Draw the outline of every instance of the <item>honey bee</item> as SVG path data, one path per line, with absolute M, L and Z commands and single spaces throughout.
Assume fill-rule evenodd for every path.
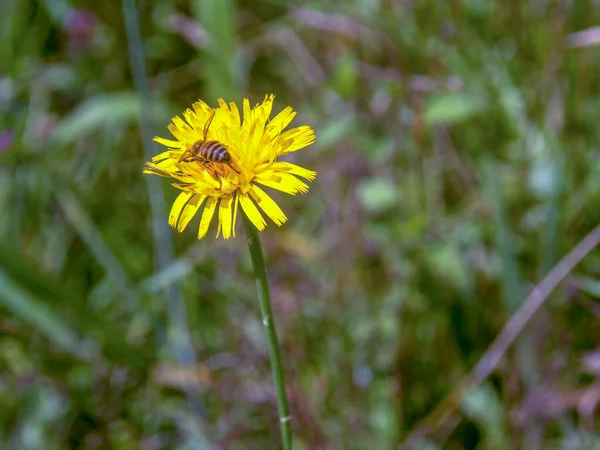
M 196 142 L 182 154 L 178 161 L 179 162 L 190 162 L 197 161 L 206 167 L 207 163 L 227 164 L 235 171 L 239 173 L 236 169 L 231 166 L 231 156 L 225 145 L 216 140 L 207 140 L 208 131 L 215 115 L 215 111 L 212 111 L 212 115 L 208 120 L 204 128 L 202 140 Z

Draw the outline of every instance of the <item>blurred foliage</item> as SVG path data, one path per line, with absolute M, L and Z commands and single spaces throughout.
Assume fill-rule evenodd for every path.
M 112 448 L 116 449 L 203 448 L 278 448 L 276 405 L 244 239 L 196 242 L 193 227 L 178 235 L 157 233 L 176 192 L 165 180 L 157 198 L 140 171 L 145 158 L 139 125 L 148 123 L 152 134 L 167 137 L 167 121 L 199 98 L 216 105 L 217 96 L 239 102 L 244 94 L 256 103 L 267 93 L 276 93 L 277 110 L 289 104 L 299 111 L 297 121 L 316 128 L 317 144 L 293 157 L 320 174 L 308 194 L 281 201 L 291 220 L 281 230 L 271 224 L 263 235 L 285 363 L 297 448 L 396 449 L 406 436 L 468 372 L 528 292 L 600 219 L 600 62 L 598 2 L 469 0 L 461 2 L 369 0 L 296 2 L 213 0 L 141 1 L 138 10 L 151 106 L 141 103 L 128 55 L 142 55 L 126 31 L 122 5 L 117 1 L 1 0 L 0 29 L 0 440 L 6 449 Z M 420 448 L 552 449 L 599 448 L 597 405 L 599 380 L 600 254 L 595 250 L 545 306 L 492 377 L 463 400 L 461 415 L 444 433 L 434 433 Z

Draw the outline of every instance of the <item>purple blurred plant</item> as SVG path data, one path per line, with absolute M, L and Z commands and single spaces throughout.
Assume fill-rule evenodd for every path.
M 76 9 L 69 13 L 65 19 L 63 25 L 69 37 L 69 45 L 75 48 L 86 48 L 90 46 L 95 32 L 98 21 L 96 14 L 92 10 L 84 8 Z
M 14 136 L 13 132 L 9 130 L 4 130 L 6 131 L 0 131 L 0 153 L 6 151 L 4 150 L 8 150 L 13 144 L 14 142 Z

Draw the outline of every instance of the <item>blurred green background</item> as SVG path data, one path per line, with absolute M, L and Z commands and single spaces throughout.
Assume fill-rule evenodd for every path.
M 273 0 L 117 1 L 1 0 L 0 14 L 0 449 L 268 449 L 280 446 L 276 404 L 245 239 L 213 240 L 216 224 L 206 240 L 196 241 L 197 219 L 180 235 L 166 226 L 168 210 L 177 193 L 166 180 L 142 175 L 143 162 L 162 149 L 149 140 L 156 135 L 169 138 L 168 121 L 200 98 L 215 106 L 218 96 L 239 103 L 244 95 L 256 103 L 268 93 L 276 94 L 276 112 L 290 104 L 300 113 L 292 125 L 308 124 L 315 129 L 318 143 L 294 155 L 294 161 L 319 173 L 307 196 L 274 195 L 291 220 L 281 229 L 272 224 L 262 234 L 283 353 L 297 449 L 395 449 L 474 365 L 531 289 L 600 219 L 600 30 L 598 1 L 374 0 L 284 2 Z M 549 299 L 491 377 L 469 394 L 450 421 L 416 444 L 422 449 L 557 449 L 600 448 L 595 410 L 600 388 L 600 254 L 594 250 Z

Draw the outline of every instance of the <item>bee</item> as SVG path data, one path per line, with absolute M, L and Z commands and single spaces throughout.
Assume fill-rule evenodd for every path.
M 212 111 L 212 115 L 208 120 L 204 128 L 202 139 L 196 142 L 181 155 L 178 162 L 190 162 L 197 161 L 206 167 L 207 163 L 225 164 L 229 165 L 233 170 L 239 173 L 236 169 L 231 166 L 231 156 L 226 146 L 217 140 L 207 140 L 208 131 L 215 115 L 215 111 Z

